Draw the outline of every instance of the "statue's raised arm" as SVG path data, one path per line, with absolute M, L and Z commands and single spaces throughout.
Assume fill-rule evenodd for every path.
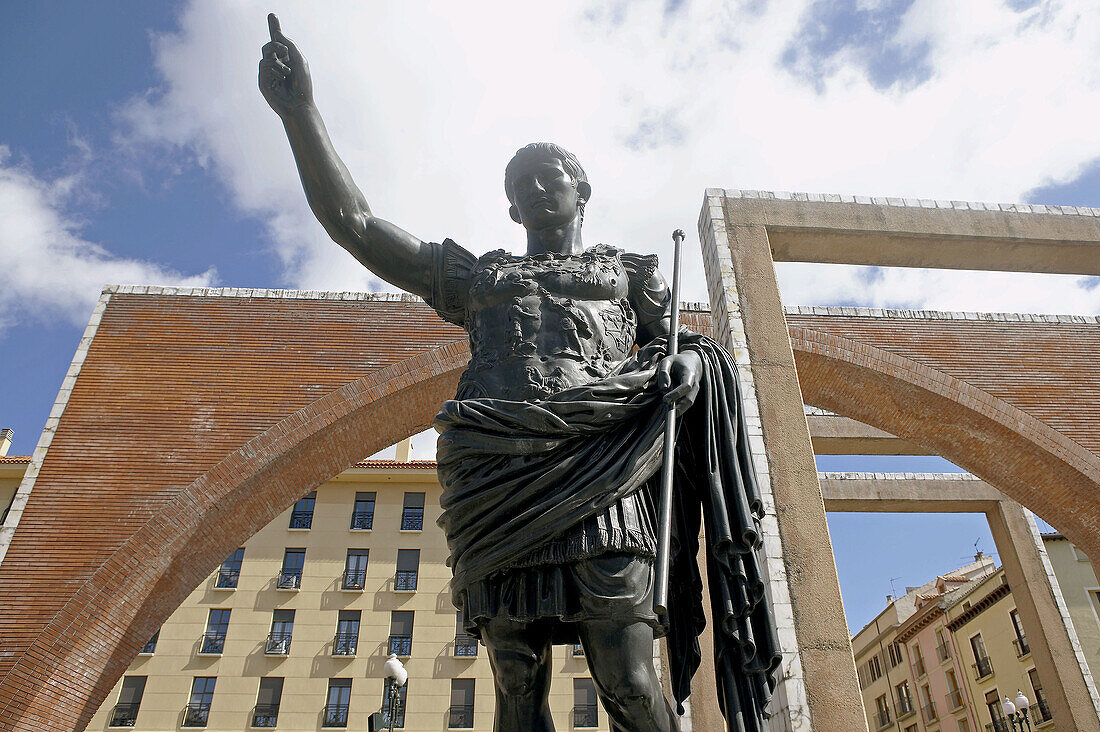
M 309 205 L 330 236 L 377 276 L 404 290 L 423 297 L 430 295 L 433 257 L 431 246 L 396 226 L 373 216 L 365 198 L 334 149 L 313 98 L 312 82 L 306 60 L 295 44 L 283 35 L 277 16 L 268 14 L 270 40 L 262 49 L 263 57 L 259 65 L 259 86 L 267 102 L 282 120 L 292 149 Z

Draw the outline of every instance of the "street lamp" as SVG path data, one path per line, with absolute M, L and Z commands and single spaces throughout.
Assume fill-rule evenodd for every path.
M 1005 697 L 1002 707 L 1005 714 L 1013 726 L 1013 730 L 1020 732 L 1030 731 L 1032 729 L 1028 714 L 1029 701 L 1019 689 L 1014 700 Z
M 385 677 L 389 682 L 387 704 L 390 732 L 394 729 L 396 716 L 400 708 L 400 689 L 407 682 L 408 672 L 395 654 L 391 653 L 383 667 Z

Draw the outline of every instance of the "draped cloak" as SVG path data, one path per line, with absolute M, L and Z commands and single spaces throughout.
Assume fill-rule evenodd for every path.
M 663 449 L 664 402 L 656 386 L 656 363 L 666 347 L 665 339 L 657 339 L 600 380 L 527 402 L 479 397 L 447 401 L 436 418 L 438 472 L 443 487 L 441 524 L 450 542 L 454 597 L 459 603 L 465 588 L 516 567 L 515 560 L 551 543 L 564 529 L 574 526 L 627 496 L 643 490 L 656 506 Z M 702 578 L 696 561 L 701 525 L 705 530 L 705 557 L 714 630 L 714 658 L 719 702 L 730 730 L 752 732 L 766 728 L 764 711 L 774 689 L 780 654 L 764 577 L 760 523 L 764 510 L 751 459 L 736 368 L 728 354 L 712 339 L 685 331 L 680 338 L 680 350 L 697 352 L 702 363 L 701 389 L 692 407 L 680 418 L 677 438 L 668 616 L 660 619 L 660 631 L 667 634 L 672 689 L 681 714 L 702 656 L 698 640 L 705 627 Z

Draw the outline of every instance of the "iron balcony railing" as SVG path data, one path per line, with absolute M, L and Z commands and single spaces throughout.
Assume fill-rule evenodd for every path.
M 593 704 L 591 705 L 575 705 L 573 710 L 574 716 L 574 727 L 583 728 L 598 727 L 598 722 L 597 705 Z
M 215 654 L 219 655 L 223 653 L 227 633 L 218 631 L 204 633 L 200 646 L 200 654 Z
M 352 514 L 351 530 L 368 530 L 372 529 L 374 515 L 374 511 L 357 511 Z
M 1036 700 L 1032 706 L 1033 712 L 1037 723 L 1043 723 L 1053 719 L 1048 702 L 1040 689 L 1035 691 Z
M 115 727 L 134 727 L 136 723 L 136 719 L 139 709 L 139 703 L 131 703 L 129 704 L 118 704 L 115 706 L 111 717 L 110 726 Z
M 389 638 L 389 654 L 395 654 L 400 657 L 406 657 L 411 656 L 412 636 L 400 635 L 391 635 Z
M 302 569 L 285 569 L 281 571 L 277 581 L 277 588 L 283 590 L 300 590 L 301 582 L 303 572 Z
M 1021 658 L 1032 652 L 1031 651 L 1026 635 L 1013 640 L 1013 644 L 1015 648 L 1017 657 Z
M 342 588 L 346 590 L 363 590 L 365 586 L 366 569 L 363 570 L 345 570 L 342 582 Z
M 585 652 L 582 644 L 578 643 L 573 643 L 570 648 L 571 656 L 575 658 L 581 658 L 585 657 Z
M 418 570 L 398 570 L 395 575 L 394 584 L 395 591 L 416 591 L 418 582 Z
M 927 672 L 924 661 L 922 657 L 918 657 L 913 665 L 916 676 L 919 677 L 924 676 Z
M 472 636 L 464 634 L 455 635 L 454 648 L 454 657 L 470 658 L 478 656 L 478 642 L 476 638 Z
M 934 703 L 930 702 L 922 707 L 922 711 L 926 722 L 931 722 L 937 719 L 938 715 Z
M 991 661 L 988 657 L 980 657 L 972 666 L 975 672 L 975 680 L 981 680 L 990 676 L 994 673 Z
M 915 712 L 915 710 L 912 704 L 911 698 L 907 696 L 902 696 L 897 699 L 897 716 L 899 720 Z
M 239 580 L 239 570 L 225 569 L 220 569 L 215 582 L 215 588 L 220 589 L 233 589 L 237 588 Z
M 313 516 L 313 511 L 294 511 L 291 515 L 289 528 L 294 529 L 310 529 Z
M 279 710 L 279 705 L 256 705 L 253 715 L 251 726 L 255 728 L 272 728 L 277 726 L 277 722 Z
M 881 729 L 891 724 L 891 716 L 888 709 L 884 709 L 876 712 L 875 717 L 876 729 Z
M 404 728 L 405 714 L 404 706 L 400 706 L 400 702 L 398 700 L 398 708 L 394 711 L 393 718 L 393 728 Z M 385 729 L 389 729 L 390 725 L 390 711 L 384 707 L 382 711 L 383 727 Z
M 951 657 L 950 649 L 947 645 L 943 643 L 939 643 L 936 647 L 937 656 L 939 661 L 941 662 L 945 661 Z
M 323 713 L 322 727 L 333 727 L 340 728 L 347 727 L 349 705 L 345 704 L 329 704 L 325 706 Z
M 289 655 L 293 633 L 271 632 L 268 637 L 265 646 L 265 655 Z
M 474 705 L 452 705 L 449 709 L 449 719 L 448 728 L 472 728 L 474 717 Z
M 953 711 L 961 708 L 964 704 L 963 698 L 960 689 L 956 689 L 948 692 L 945 697 L 948 709 Z
M 334 636 L 333 647 L 333 656 L 356 656 L 358 639 L 358 633 L 338 633 Z
M 191 703 L 187 705 L 184 712 L 183 727 L 206 727 L 208 723 L 210 708 L 210 703 Z
M 420 531 L 423 527 L 424 508 L 420 507 L 405 507 L 402 512 L 401 527 L 401 531 Z
M 1005 719 L 997 719 L 985 726 L 986 732 L 1009 732 L 1009 722 Z

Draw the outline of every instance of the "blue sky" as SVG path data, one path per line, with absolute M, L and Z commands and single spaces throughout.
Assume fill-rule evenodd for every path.
M 668 256 L 667 231 L 692 228 L 705 186 L 1100 206 L 1100 142 L 1094 132 L 1100 105 L 1097 3 L 981 0 L 822 0 L 804 3 L 705 0 L 561 2 L 544 9 L 511 3 L 450 3 L 156 2 L 80 3 L 44 0 L 0 5 L 0 54 L 9 104 L 0 119 L 0 341 L 6 377 L 0 383 L 0 424 L 17 431 L 13 453 L 30 454 L 100 288 L 109 282 L 388 290 L 326 240 L 304 203 L 281 128 L 255 89 L 255 68 L 271 8 L 310 59 L 318 100 L 335 141 L 376 211 L 428 240 L 451 235 L 475 251 L 523 246 L 506 213 L 500 176 L 511 151 L 533 139 L 554 139 L 580 155 L 596 191 L 586 219 L 586 238 Z M 783 264 L 780 275 L 786 303 L 1037 312 L 1100 313 L 1097 279 Z M 851 622 L 857 627 L 874 615 L 890 585 L 917 584 L 964 561 L 977 538 L 988 553 L 994 549 L 981 517 L 871 519 L 854 515 L 830 517 Z M 943 469 L 938 460 L 828 458 L 823 469 Z M 685 263 L 686 299 L 706 299 L 700 257 L 692 252 Z M 931 536 L 942 546 L 939 553 L 912 550 Z

